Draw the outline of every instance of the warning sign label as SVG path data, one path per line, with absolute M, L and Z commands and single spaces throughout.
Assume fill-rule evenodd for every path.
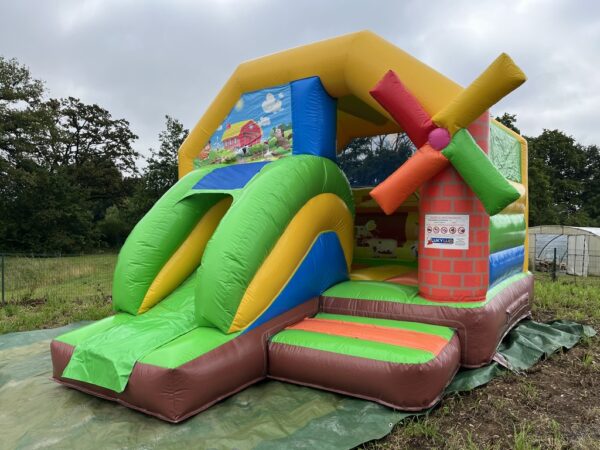
M 455 215 L 451 214 L 441 215 L 437 215 L 425 214 L 425 248 L 448 249 L 465 250 L 469 248 L 469 215 Z

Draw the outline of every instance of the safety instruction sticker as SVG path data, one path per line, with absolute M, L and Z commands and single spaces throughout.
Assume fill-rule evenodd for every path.
M 465 250 L 469 248 L 469 215 L 461 215 L 447 214 L 441 215 L 425 214 L 425 248 Z

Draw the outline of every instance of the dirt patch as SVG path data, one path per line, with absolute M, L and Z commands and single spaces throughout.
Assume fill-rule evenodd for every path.
M 10 302 L 16 305 L 33 308 L 46 304 L 47 300 L 48 302 L 47 298 L 23 298 L 12 302 Z

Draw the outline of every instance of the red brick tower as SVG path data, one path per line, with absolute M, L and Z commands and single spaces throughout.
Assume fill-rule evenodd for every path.
M 430 300 L 447 301 L 477 301 L 485 298 L 488 287 L 489 266 L 489 217 L 481 203 L 451 165 L 421 186 L 420 195 L 419 276 L 419 285 L 420 295 Z M 469 214 L 469 250 L 454 250 L 425 248 L 425 214 Z M 469 131 L 479 146 L 487 153 L 489 148 L 489 113 L 485 113 L 468 127 Z

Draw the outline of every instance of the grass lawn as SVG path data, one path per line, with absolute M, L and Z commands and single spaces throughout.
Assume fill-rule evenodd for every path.
M 519 376 L 508 372 L 482 388 L 448 397 L 429 415 L 399 423 L 390 435 L 381 440 L 368 443 L 362 447 L 367 450 L 384 449 L 507 449 L 525 450 L 542 449 L 600 449 L 600 337 L 588 338 L 568 352 L 553 355 Z M 533 306 L 533 318 L 541 322 L 556 319 L 569 319 L 590 325 L 600 332 L 600 278 L 576 278 L 564 276 L 553 283 L 546 274 L 536 274 L 535 295 Z
M 402 422 L 384 439 L 364 444 L 363 449 L 498 449 L 513 448 L 518 450 L 580 448 L 585 449 L 600 449 L 600 339 L 594 336 L 565 354 L 556 354 L 519 376 L 508 372 L 481 389 L 448 397 L 428 416 Z M 0 333 L 54 327 L 81 320 L 94 320 L 112 314 L 110 290 L 116 255 L 97 255 L 84 257 L 35 259 L 8 258 L 6 262 L 7 305 L 0 308 Z M 591 325 L 600 331 L 600 278 L 577 279 L 564 276 L 554 283 L 544 274 L 536 274 L 535 297 L 532 314 L 536 320 L 570 319 Z
M 5 296 L 7 304 L 0 307 L 0 334 L 10 332 L 55 327 L 82 320 L 96 320 L 111 314 L 111 289 L 113 272 L 116 262 L 116 254 L 103 254 L 68 257 L 45 258 L 5 257 Z

